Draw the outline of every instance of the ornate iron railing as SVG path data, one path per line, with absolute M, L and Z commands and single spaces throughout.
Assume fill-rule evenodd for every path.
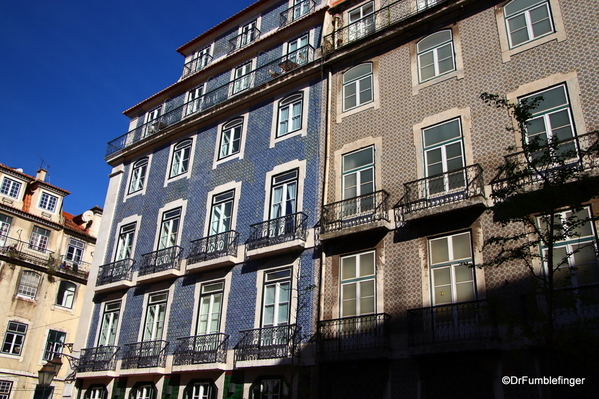
M 323 207 L 322 220 L 322 232 L 325 233 L 353 227 L 381 220 L 389 221 L 388 212 L 388 199 L 389 195 L 385 190 L 380 190 L 372 193 L 328 204 Z
M 142 255 L 141 263 L 139 269 L 138 275 L 141 276 L 173 269 L 180 270 L 180 264 L 183 248 L 179 246 L 174 246 L 155 251 Z
M 225 363 L 228 346 L 229 336 L 223 333 L 216 333 L 214 334 L 202 335 L 179 338 L 180 343 L 174 352 L 173 366 L 211 363 Z
M 261 34 L 261 31 L 255 27 L 253 27 L 243 32 L 229 40 L 229 53 L 244 47 L 259 39 Z
M 187 263 L 191 264 L 214 259 L 226 256 L 237 256 L 239 233 L 230 229 L 229 231 L 191 241 L 191 247 L 190 252 L 187 258 Z
M 213 58 L 210 54 L 203 54 L 196 58 L 195 58 L 184 64 L 184 68 L 182 78 L 192 74 L 201 70 L 208 66 L 212 62 Z
M 167 110 L 159 117 L 130 131 L 108 143 L 106 154 L 108 156 L 149 137 L 158 134 L 166 128 L 192 116 L 210 109 L 242 92 L 238 83 L 235 91 L 236 80 L 215 88 L 208 91 L 200 98 L 187 103 L 175 105 L 168 103 L 173 108 Z M 315 57 L 315 49 L 310 46 L 305 46 L 300 49 L 268 62 L 252 71 L 247 75 L 248 85 L 244 90 L 264 84 L 301 66 L 312 62 Z
M 132 259 L 128 258 L 100 266 L 96 283 L 96 286 L 99 286 L 124 280 L 128 281 L 132 281 L 133 268 L 136 261 Z
M 77 371 L 80 372 L 89 372 L 115 370 L 116 364 L 116 355 L 120 348 L 117 346 L 101 346 L 99 347 L 85 348 L 81 350 Z
M 482 168 L 477 164 L 467 167 L 410 182 L 404 184 L 404 189 L 405 193 L 398 203 L 395 208 L 401 215 L 429 208 L 456 202 L 462 201 L 475 196 L 484 195 L 484 182 Z
M 48 267 L 56 267 L 57 263 L 57 259 L 54 256 L 54 252 L 49 250 L 44 246 L 40 246 L 16 239 L 4 235 L 0 235 L 0 254 L 12 258 L 35 264 L 39 266 Z
M 580 171 L 587 171 L 599 167 L 599 131 L 595 131 L 576 136 L 567 140 L 559 141 L 556 146 L 547 145 L 529 156 L 537 171 L 532 170 L 526 159 L 525 152 L 519 152 L 505 156 L 505 163 L 498 174 L 491 182 L 493 192 L 497 193 L 509 189 L 510 185 L 516 185 L 520 187 L 528 185 L 533 185 L 542 181 L 545 177 L 549 177 L 553 174 L 557 175 L 563 172 L 563 168 L 575 168 Z M 505 178 L 508 170 L 512 176 L 517 176 L 517 181 Z M 551 159 L 559 160 L 558 164 L 544 161 Z
M 246 246 L 250 250 L 269 246 L 298 239 L 306 241 L 307 233 L 307 214 L 300 212 L 256 224 L 250 225 L 250 235 Z
M 554 327 L 591 324 L 588 326 L 596 329 L 599 325 L 599 284 L 591 284 L 574 287 L 562 288 L 555 288 L 552 293 Z M 537 294 L 536 301 L 525 300 L 531 298 L 523 296 L 523 302 L 526 312 L 533 312 L 527 313 L 527 319 L 531 321 L 546 320 L 547 314 L 547 296 L 542 294 Z M 540 312 L 542 316 L 535 316 L 534 312 Z
M 280 13 L 280 27 L 283 27 L 289 23 L 294 21 L 310 13 L 314 10 L 316 4 L 314 0 L 304 0 L 296 4 L 295 4 L 284 11 Z
M 242 337 L 235 348 L 235 361 L 241 361 L 278 358 L 288 358 L 294 355 L 296 346 L 299 344 L 300 334 L 300 327 L 295 325 L 290 325 L 260 328 L 251 330 L 241 331 Z
M 133 369 L 155 367 L 164 367 L 166 360 L 166 349 L 169 343 L 163 340 L 157 340 L 155 341 L 148 341 L 135 343 L 125 344 L 124 354 L 122 359 L 121 368 L 126 369 Z
M 339 48 L 361 39 L 372 35 L 393 25 L 397 24 L 438 4 L 451 1 L 448 0 L 409 0 L 397 0 L 369 15 L 364 16 L 362 19 L 355 21 L 336 30 L 332 33 L 324 37 L 323 48 L 323 53 L 327 54 Z
M 499 336 L 494 311 L 486 300 L 473 301 L 408 310 L 408 341 L 410 346 L 422 345 L 464 340 L 488 338 L 495 338 Z
M 390 318 L 387 314 L 382 313 L 380 314 L 375 314 L 320 321 L 318 323 L 318 334 L 317 338 L 318 346 L 318 352 L 323 354 L 356 351 L 384 349 L 390 348 L 390 336 L 387 323 Z
M 73 275 L 80 277 L 85 278 L 89 275 L 90 267 L 90 263 L 79 260 L 69 260 L 66 255 L 61 255 L 61 258 L 58 271 L 68 274 Z

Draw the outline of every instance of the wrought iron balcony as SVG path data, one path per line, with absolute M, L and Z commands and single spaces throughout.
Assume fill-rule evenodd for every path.
M 195 58 L 184 64 L 184 68 L 182 78 L 186 77 L 205 68 L 212 62 L 213 58 L 210 54 L 203 54 L 196 58 Z
M 351 43 L 374 34 L 389 27 L 400 23 L 415 15 L 419 14 L 438 4 L 451 1 L 449 0 L 419 0 L 415 2 L 414 0 L 399 0 L 393 2 L 371 14 L 365 16 L 359 20 L 353 21 L 349 24 L 337 29 L 332 33 L 324 37 L 323 48 L 323 53 L 327 54 L 337 49 L 345 46 Z
M 54 252 L 49 250 L 44 246 L 37 245 L 27 242 L 18 240 L 4 235 L 0 235 L 0 254 L 8 257 L 26 262 L 32 263 L 39 266 L 53 268 L 57 266 L 57 260 L 54 256 Z
M 323 208 L 322 221 L 322 233 L 326 233 L 354 227 L 382 220 L 389 221 L 388 214 L 388 199 L 389 195 L 385 190 L 380 190 L 375 192 L 325 205 Z
M 223 333 L 216 333 L 214 334 L 202 335 L 179 338 L 178 341 L 180 342 L 174 353 L 173 366 L 212 363 L 225 363 L 228 346 L 229 336 Z
M 358 351 L 370 351 L 390 348 L 390 335 L 387 327 L 390 316 L 385 313 L 360 316 L 348 317 L 331 320 L 318 321 L 318 334 L 317 338 L 318 346 L 318 352 L 322 354 L 347 352 Z
M 494 193 L 506 192 L 512 186 L 534 186 L 546 177 L 557 179 L 559 175 L 565 175 L 571 172 L 564 173 L 565 168 L 580 171 L 589 171 L 599 166 L 599 131 L 595 131 L 576 136 L 570 139 L 561 141 L 555 146 L 549 145 L 530 155 L 531 163 L 527 162 L 524 151 L 505 156 L 505 163 L 498 175 L 490 182 Z M 506 175 L 508 171 L 513 178 L 507 179 Z M 532 162 L 536 171 L 530 167 Z
M 398 203 L 395 208 L 399 212 L 401 217 L 406 214 L 433 207 L 462 201 L 475 196 L 480 196 L 484 195 L 484 182 L 482 168 L 477 164 L 470 166 L 430 177 L 403 184 L 405 193 Z
M 173 269 L 180 270 L 180 264 L 183 248 L 179 246 L 173 246 L 167 248 L 155 251 L 142 255 L 142 257 L 138 275 L 142 276 Z
M 116 355 L 120 348 L 117 346 L 99 346 L 101 347 L 86 348 L 82 349 L 81 352 L 77 369 L 77 372 L 82 373 L 86 372 L 107 371 L 114 371 L 116 366 Z
M 262 85 L 276 78 L 311 62 L 315 59 L 315 49 L 310 46 L 305 46 L 297 50 L 273 60 L 268 60 L 247 75 L 247 87 L 241 88 L 239 79 L 217 87 L 208 87 L 202 97 L 187 103 L 171 101 L 166 104 L 162 115 L 148 123 L 139 126 L 108 143 L 106 154 L 107 157 L 147 138 L 161 133 L 165 129 L 181 121 L 209 110 L 248 89 Z M 237 83 L 237 91 L 235 86 Z
M 192 246 L 187 261 L 188 264 L 192 264 L 227 256 L 237 256 L 239 233 L 230 229 L 229 231 L 191 241 Z
M 247 243 L 247 249 L 251 250 L 265 247 L 295 240 L 306 240 L 307 232 L 307 215 L 300 212 L 256 224 L 250 225 L 250 236 Z
M 495 338 L 499 336 L 494 311 L 486 300 L 480 300 L 415 309 L 407 310 L 408 320 L 409 345 L 414 346 L 456 341 L 489 338 Z
M 229 40 L 229 53 L 244 47 L 255 41 L 259 39 L 261 34 L 261 31 L 255 27 L 246 30 Z
M 132 281 L 133 267 L 136 261 L 132 259 L 128 258 L 100 266 L 96 283 L 96 286 L 99 286 L 125 280 L 128 281 Z
M 314 10 L 316 4 L 314 0 L 304 0 L 297 3 L 287 9 L 280 14 L 280 27 L 284 27 L 291 22 L 295 21 L 304 16 L 310 13 Z
M 135 343 L 125 344 L 124 352 L 121 365 L 121 369 L 134 369 L 156 367 L 164 367 L 166 360 L 166 349 L 168 346 L 168 342 L 163 340 L 157 340 L 155 341 L 148 341 Z
M 599 317 L 599 284 L 580 285 L 582 286 L 563 288 L 558 288 L 553 290 L 554 327 L 566 327 L 574 325 L 584 326 L 589 325 L 589 328 L 596 328 Z M 547 296 L 538 293 L 535 300 L 530 301 L 525 297 L 522 298 L 528 320 L 532 322 L 544 320 L 547 315 Z M 539 319 L 539 313 L 542 317 Z
M 70 259 L 65 255 L 61 255 L 61 258 L 58 271 L 64 273 L 71 275 L 77 276 L 83 278 L 87 278 L 89 274 L 90 268 L 90 263 L 79 260 L 74 260 Z
M 264 359 L 285 358 L 294 356 L 296 346 L 299 344 L 300 336 L 300 327 L 295 325 L 290 325 L 270 327 L 266 327 L 257 329 L 242 331 L 243 336 L 235 348 L 235 361 L 243 361 Z

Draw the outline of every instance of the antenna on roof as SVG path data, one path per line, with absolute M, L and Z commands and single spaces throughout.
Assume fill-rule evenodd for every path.
M 40 159 L 41 160 L 40 164 L 39 169 L 46 169 L 50 167 L 50 166 L 37 152 L 36 154 Z M 43 165 L 45 164 L 46 166 Z

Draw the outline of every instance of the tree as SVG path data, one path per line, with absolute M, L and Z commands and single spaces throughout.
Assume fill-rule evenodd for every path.
M 495 223 L 499 224 L 496 234 L 485 240 L 485 251 L 492 254 L 492 259 L 486 261 L 483 266 L 492 267 L 520 264 L 527 269 L 534 282 L 531 294 L 526 298 L 526 314 L 511 311 L 503 312 L 513 330 L 523 335 L 538 348 L 544 375 L 568 375 L 565 359 L 575 357 L 571 343 L 574 335 L 578 339 L 589 332 L 589 327 L 598 328 L 597 317 L 578 318 L 581 306 L 593 305 L 599 310 L 597 294 L 599 290 L 591 291 L 582 288 L 586 284 L 599 282 L 599 269 L 597 265 L 596 238 L 591 227 L 594 220 L 586 205 L 599 194 L 599 174 L 594 173 L 599 165 L 599 131 L 577 136 L 570 126 L 569 131 L 555 127 L 551 131 L 534 112 L 549 105 L 542 96 L 533 96 L 516 103 L 494 94 L 484 93 L 479 97 L 490 106 L 506 110 L 515 123 L 506 130 L 518 138 L 521 146 L 508 148 L 509 155 L 498 169 L 498 174 L 492 182 L 492 199 L 494 204 L 490 208 Z M 595 345 L 596 338 L 586 342 L 580 349 L 584 351 Z M 554 389 L 546 387 L 545 395 L 550 398 Z

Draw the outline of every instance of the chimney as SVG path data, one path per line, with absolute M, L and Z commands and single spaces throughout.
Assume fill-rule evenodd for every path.
M 40 168 L 37 172 L 36 177 L 36 179 L 41 181 L 45 181 L 45 179 L 47 172 L 45 169 Z

